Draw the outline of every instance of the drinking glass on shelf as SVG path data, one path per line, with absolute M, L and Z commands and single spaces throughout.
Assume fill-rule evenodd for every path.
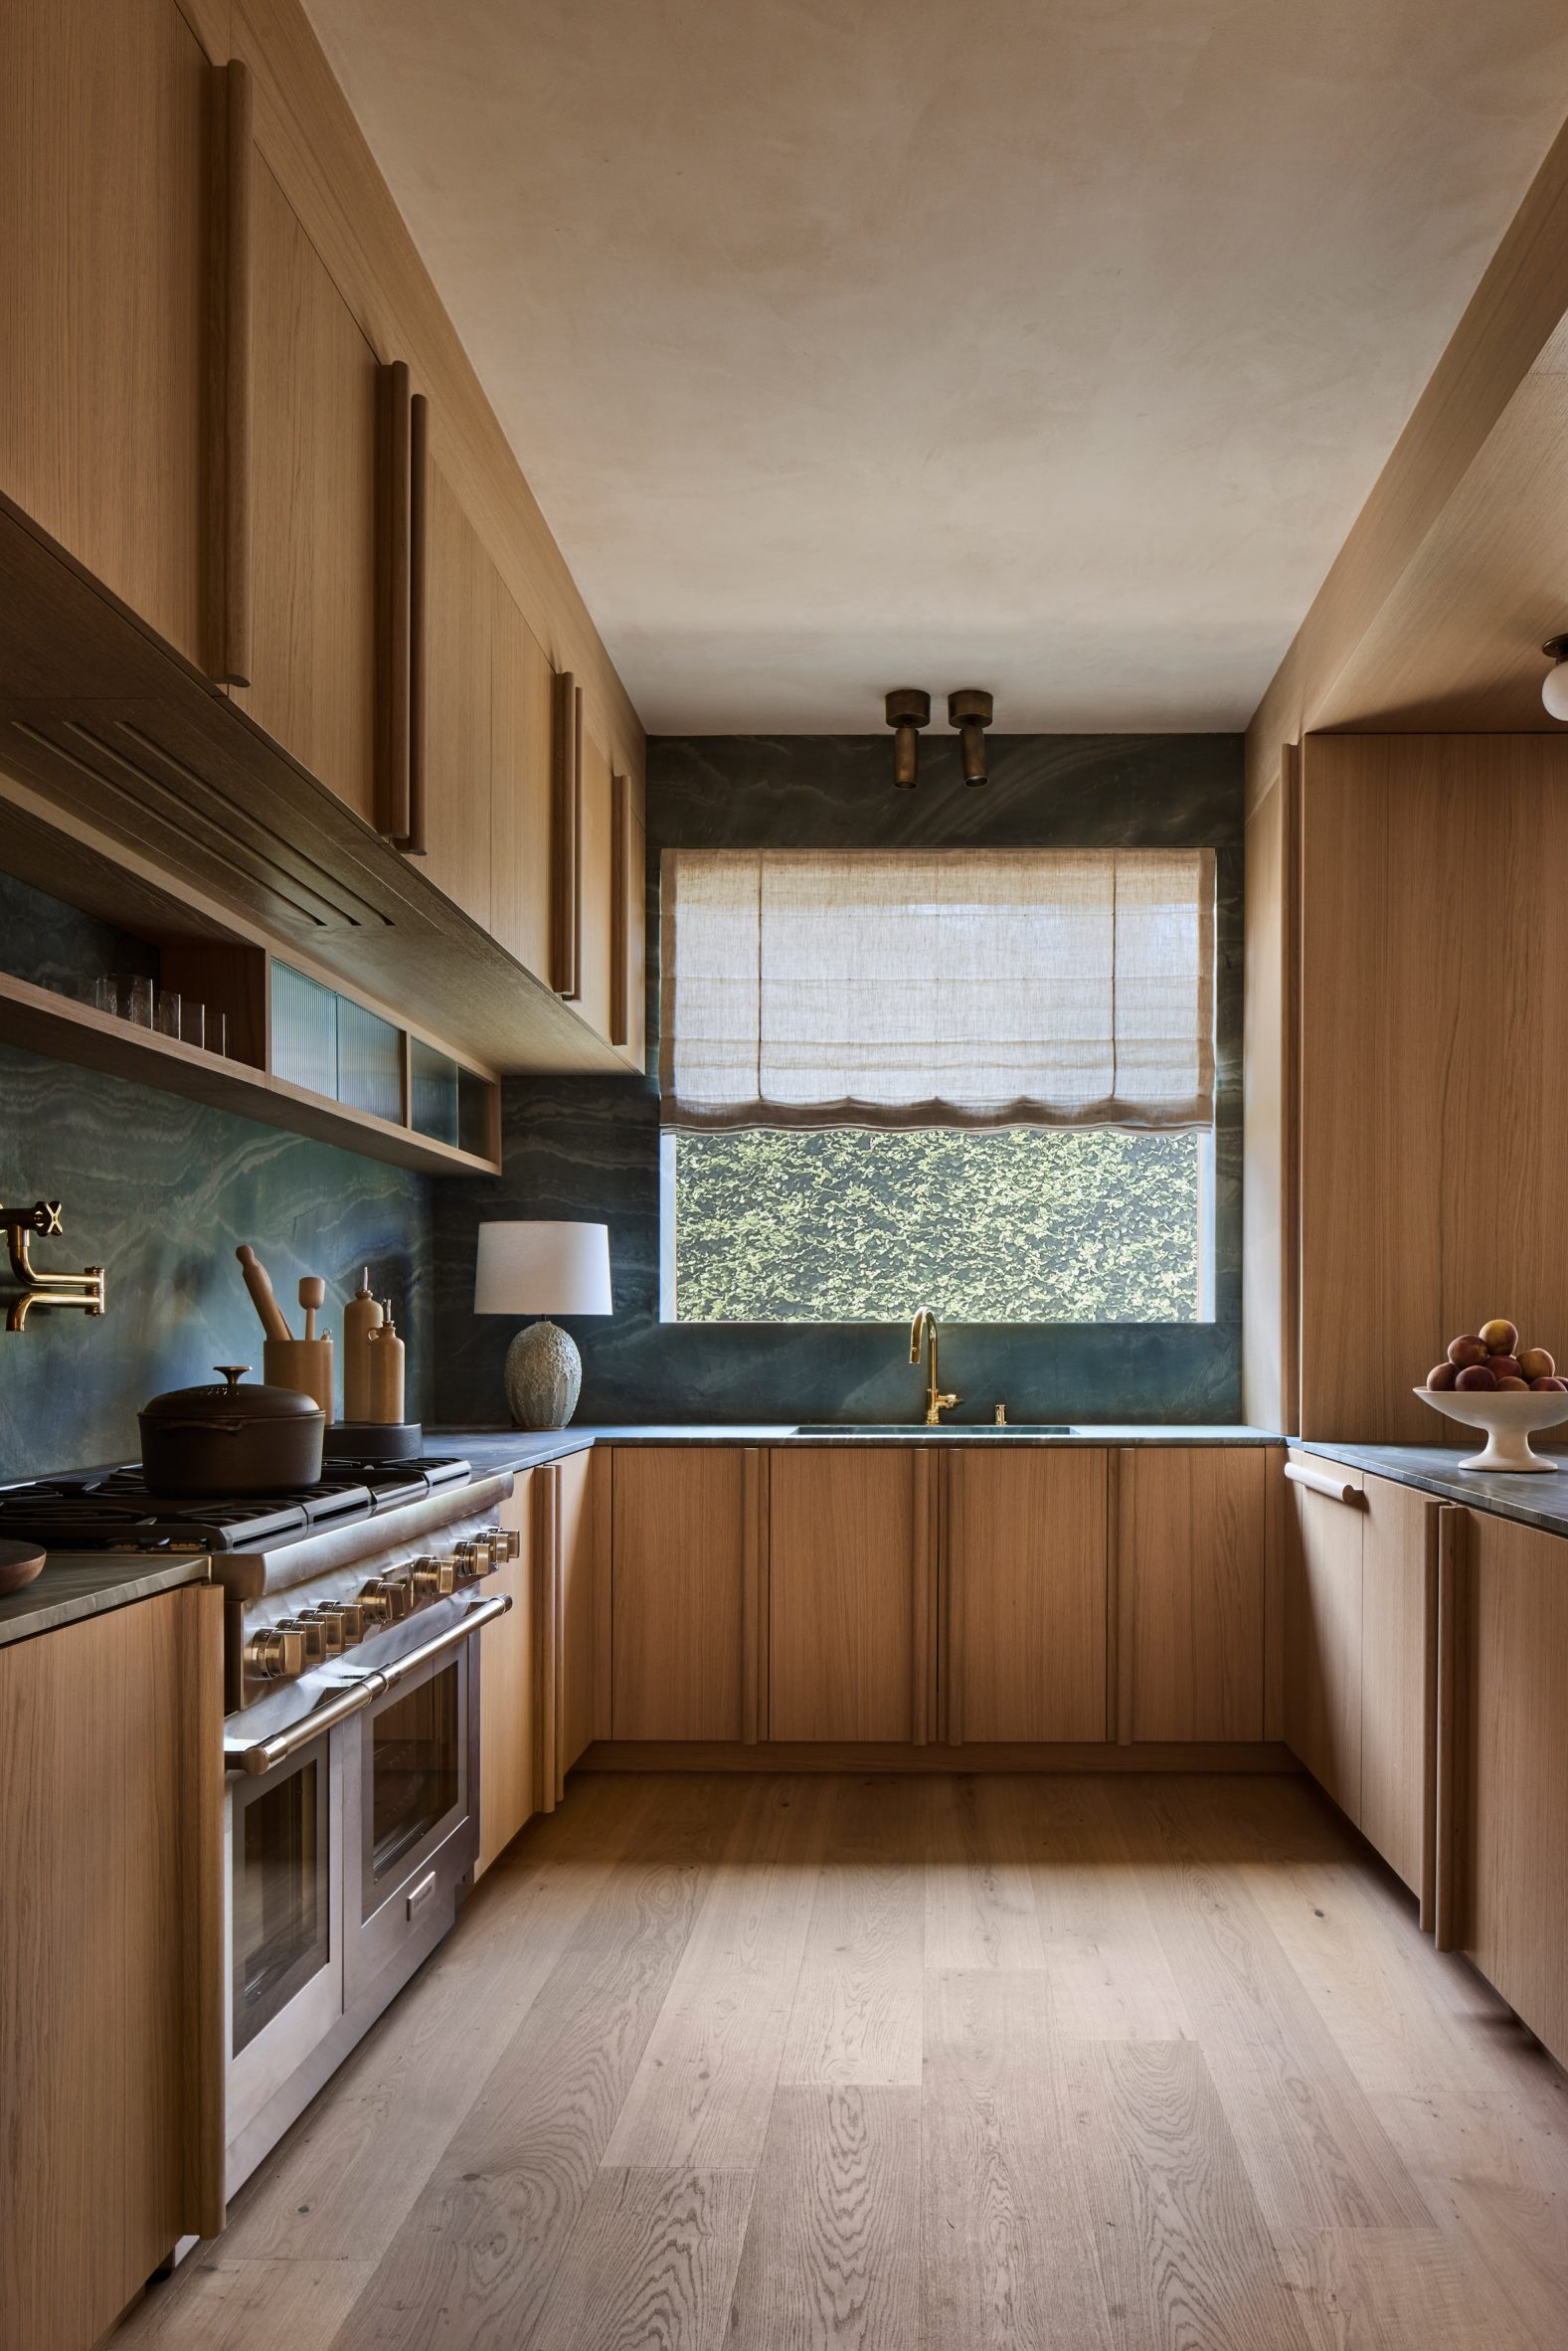
M 153 1024 L 154 1002 L 154 986 L 149 978 L 137 976 L 130 981 L 125 1016 L 134 1024 L 150 1029 Z
M 227 1057 L 229 1052 L 228 1037 L 228 1016 L 226 1011 L 220 1010 L 214 1014 L 208 1025 L 207 1049 L 216 1053 L 221 1057 Z
M 154 1026 L 159 1033 L 176 1038 L 182 1035 L 182 999 L 178 991 L 159 988 L 156 993 L 154 1018 Z
M 112 974 L 101 974 L 94 977 L 91 987 L 91 1001 L 97 1010 L 117 1016 L 119 1012 L 119 984 L 117 976 Z
M 202 1048 L 205 1044 L 205 1005 L 200 1001 L 186 997 L 180 1009 L 179 1034 L 184 1042 Z

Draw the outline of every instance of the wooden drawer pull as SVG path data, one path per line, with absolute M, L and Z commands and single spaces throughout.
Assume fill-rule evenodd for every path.
M 1285 1474 L 1287 1480 L 1334 1501 L 1357 1508 L 1365 1508 L 1365 1496 L 1359 1488 L 1343 1479 L 1294 1463 L 1286 1463 Z

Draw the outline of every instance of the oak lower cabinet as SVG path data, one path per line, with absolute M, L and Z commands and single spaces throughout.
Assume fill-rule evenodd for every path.
M 775 1740 L 925 1742 L 931 1731 L 933 1689 L 935 1455 L 919 1446 L 777 1447 L 771 1450 L 769 1591 L 770 1736 Z
M 1440 1504 L 1418 1491 L 1314 1457 L 1292 1453 L 1291 1464 L 1322 1486 L 1289 1483 L 1286 1618 L 1286 1735 L 1289 1745 L 1421 1900 L 1424 1921 L 1430 1918 L 1434 1890 L 1437 1627 L 1437 1552 Z
M 610 1465 L 608 1454 L 597 1448 L 575 1454 L 549 1466 L 554 1486 L 553 1524 L 556 1587 L 556 1726 L 557 1788 L 590 1743 L 608 1731 L 609 1599 L 609 1547 L 607 1531 Z
M 479 1638 L 481 1777 L 480 1784 L 480 1843 L 475 1876 L 486 1871 L 538 1808 L 536 1781 L 538 1712 L 535 1568 L 537 1515 L 531 1471 L 518 1474 L 512 1495 L 497 1509 L 498 1524 L 519 1534 L 519 1554 L 484 1580 L 484 1594 L 505 1593 L 512 1598 L 512 1609 L 484 1629 Z
M 1359 1810 L 1361 1783 L 1361 1613 L 1363 1502 L 1360 1473 L 1293 1453 L 1291 1463 L 1345 1489 L 1343 1500 L 1306 1484 L 1290 1484 L 1285 1617 L 1286 1738 L 1293 1750 L 1343 1811 L 1355 1820 Z
M 1474 1512 L 1467 1526 L 1458 1639 L 1458 1774 L 1457 1866 L 1462 1948 L 1560 2062 L 1568 2062 L 1568 1539 Z
M 1356 1824 L 1402 1880 L 1430 1904 L 1434 1867 L 1438 1530 L 1442 1507 L 1421 1492 L 1369 1474 L 1363 1480 L 1360 1682 L 1361 1686 L 1361 1772 Z
M 305 768 L 369 823 L 376 823 L 377 400 L 378 360 L 259 149 L 251 155 L 252 331 L 249 529 L 251 630 L 249 690 L 235 690 L 252 717 Z
M 615 1739 L 740 1741 L 758 1736 L 756 1634 L 764 1456 L 758 1449 L 708 1445 L 615 1448 L 611 1455 L 611 1734 Z
M 1270 1474 L 1279 1475 L 1275 1455 L 1266 1447 L 1149 1446 L 1122 1451 L 1119 1467 L 1119 1735 L 1137 1741 L 1257 1741 L 1264 1736 L 1265 1633 L 1265 1566 Z
M 11 0 L 0 14 L 0 307 L 7 324 L 0 356 L 0 490 L 192 662 L 204 666 L 207 506 L 204 462 L 207 374 L 208 59 L 174 0 Z
M 948 1742 L 1104 1740 L 1107 1730 L 1108 1453 L 1085 1448 L 953 1447 L 942 1465 L 947 1478 L 943 1689 Z
M 0 2128 L 6 2199 L 0 2277 L 0 2342 L 24 2351 L 88 2351 L 185 2235 L 223 2225 L 223 1594 L 206 1584 L 175 1590 L 0 1649 Z

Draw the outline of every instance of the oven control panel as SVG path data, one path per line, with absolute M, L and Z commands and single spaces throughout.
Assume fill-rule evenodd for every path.
M 447 1549 L 383 1566 L 357 1580 L 334 1577 L 332 1590 L 312 1600 L 301 1594 L 288 1613 L 255 1625 L 243 1638 L 242 1661 L 245 1698 L 340 1657 L 380 1630 L 399 1624 L 427 1604 L 460 1592 L 501 1564 L 520 1555 L 521 1539 L 519 1532 L 490 1524 L 467 1533 Z

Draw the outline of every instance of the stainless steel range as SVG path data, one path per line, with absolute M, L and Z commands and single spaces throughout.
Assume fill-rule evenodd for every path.
M 478 1851 L 479 1682 L 474 1636 L 512 1603 L 482 1587 L 495 1566 L 518 1551 L 518 1537 L 496 1523 L 513 1483 L 509 1474 L 472 1477 L 466 1461 L 336 1464 L 324 1485 L 281 1497 L 180 1503 L 149 1496 L 135 1468 L 0 1490 L 0 1530 L 64 1548 L 205 1551 L 225 1592 L 227 2193 L 248 2176 L 451 1925 Z

